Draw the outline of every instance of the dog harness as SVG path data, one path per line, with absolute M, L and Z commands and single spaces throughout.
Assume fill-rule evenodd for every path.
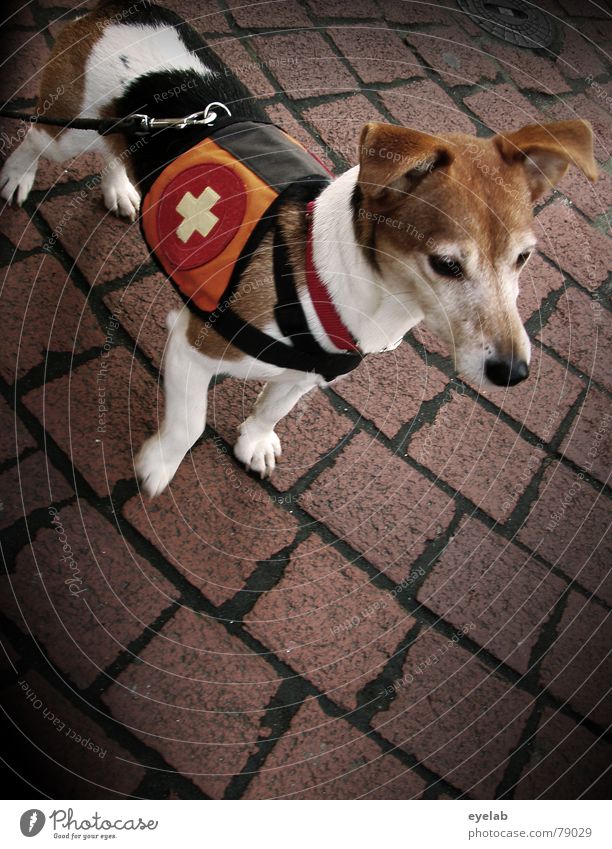
M 331 180 L 326 168 L 296 140 L 275 125 L 234 119 L 214 128 L 206 138 L 182 154 L 161 171 L 143 199 L 141 218 L 144 237 L 156 260 L 189 307 L 221 335 L 245 353 L 279 367 L 318 372 L 328 381 L 355 368 L 362 359 L 356 344 L 333 305 L 325 284 L 318 276 L 312 258 L 311 218 L 315 198 Z M 232 295 L 252 255 L 270 229 L 274 231 L 273 256 L 277 302 L 274 314 L 286 341 L 278 341 L 242 319 L 231 307 Z M 339 353 L 331 353 L 322 348 L 309 329 L 294 283 L 292 269 L 276 218 L 283 201 L 305 201 L 309 223 L 306 250 L 306 282 L 318 319 Z

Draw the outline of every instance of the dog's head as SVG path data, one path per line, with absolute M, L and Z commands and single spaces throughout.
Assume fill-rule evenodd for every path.
M 570 163 L 580 168 L 592 182 L 597 176 L 590 125 L 586 121 L 576 120 L 526 126 L 515 132 L 486 139 L 460 134 L 433 136 L 409 129 L 378 123 L 368 123 L 361 133 L 359 178 L 355 216 L 356 237 L 381 275 L 389 292 L 407 295 L 423 316 L 425 324 L 445 341 L 454 355 L 456 369 L 471 380 L 505 386 L 516 384 L 528 376 L 531 346 L 517 309 L 520 273 L 535 247 L 532 206 L 535 200 L 562 177 Z

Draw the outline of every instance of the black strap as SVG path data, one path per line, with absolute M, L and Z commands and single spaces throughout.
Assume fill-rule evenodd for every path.
M 172 278 L 167 276 L 154 251 L 151 255 L 164 275 L 172 283 L 173 287 L 190 310 L 200 317 L 205 325 L 219 333 L 225 339 L 246 354 L 254 358 L 278 367 L 319 374 L 329 381 L 356 368 L 361 363 L 362 355 L 358 353 L 329 353 L 318 347 L 316 352 L 308 351 L 284 343 L 266 334 L 240 317 L 229 305 L 233 291 L 238 283 L 240 275 L 245 268 L 268 228 L 267 227 L 254 234 L 255 238 L 248 241 L 239 260 L 240 272 L 234 282 L 225 293 L 224 300 L 213 313 L 202 310 L 184 293 Z M 276 217 L 277 208 L 271 219 Z
M 266 334 L 247 322 L 228 307 L 218 317 L 212 327 L 229 342 L 245 353 L 261 361 L 283 368 L 321 374 L 327 382 L 339 376 L 348 373 L 359 365 L 362 358 L 359 353 L 349 353 L 343 354 L 329 353 L 320 348 L 321 353 L 312 354 L 286 344 Z
M 284 336 L 291 340 L 291 342 L 302 350 L 312 354 L 327 354 L 313 336 L 308 325 L 297 291 L 294 278 L 293 269 L 289 260 L 287 247 L 282 238 L 280 224 L 275 223 L 273 253 L 274 275 L 277 298 L 277 302 L 274 309 L 276 321 Z
M 275 317 L 281 331 L 294 345 L 289 345 L 266 334 L 244 320 L 228 306 L 222 312 L 216 311 L 213 315 L 219 315 L 214 324 L 214 329 L 228 341 L 245 353 L 259 360 L 279 367 L 320 374 L 328 381 L 354 370 L 360 363 L 363 356 L 359 353 L 331 353 L 322 348 L 311 333 L 298 296 L 286 246 L 283 241 L 278 222 L 279 209 L 289 200 L 299 200 L 304 203 L 317 196 L 323 188 L 318 175 L 312 175 L 315 179 L 311 182 L 308 178 L 286 187 L 267 212 L 265 218 L 265 232 L 274 227 L 273 268 L 277 298 Z M 254 243 L 249 240 L 234 271 L 236 285 L 263 236 L 263 231 L 255 235 Z
M 268 232 L 276 226 L 278 213 L 282 206 L 289 202 L 301 202 L 306 203 L 317 196 L 329 183 L 329 179 L 318 174 L 303 174 L 301 178 L 285 186 L 256 224 L 234 266 L 227 289 L 224 293 L 224 299 L 234 292 L 240 281 L 255 252 Z

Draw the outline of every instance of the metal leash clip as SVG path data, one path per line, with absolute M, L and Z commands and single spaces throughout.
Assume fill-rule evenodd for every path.
M 218 119 L 218 111 L 212 111 L 214 107 L 222 109 L 231 117 L 231 111 L 225 104 L 218 102 L 213 102 L 207 105 L 205 109 L 181 118 L 152 118 L 147 115 L 139 113 L 134 114 L 129 118 L 139 121 L 139 125 L 135 132 L 139 135 L 145 135 L 160 129 L 168 128 L 183 129 L 192 126 L 204 125 L 208 126 L 213 124 Z
M 219 107 L 225 110 L 228 116 L 231 117 L 231 111 L 226 105 L 220 102 L 210 102 L 204 110 L 193 113 L 183 119 L 181 123 L 177 124 L 177 128 L 181 129 L 189 126 L 202 124 L 207 125 L 214 123 L 218 116 L 217 112 L 211 112 L 213 107 Z
M 219 118 L 218 111 L 213 111 L 213 107 L 224 110 L 230 118 L 232 113 L 226 105 L 220 102 L 212 102 L 207 105 L 205 109 L 180 118 L 154 118 L 142 113 L 134 113 L 121 120 L 109 119 L 98 122 L 95 126 L 102 135 L 119 132 L 127 132 L 137 136 L 147 136 L 158 130 L 173 128 L 178 129 L 201 125 L 210 126 Z

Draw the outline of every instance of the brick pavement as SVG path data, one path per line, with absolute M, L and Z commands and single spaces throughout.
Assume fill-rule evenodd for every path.
M 169 0 L 240 74 L 272 115 L 340 172 L 354 162 L 360 125 L 371 118 L 402 122 L 426 131 L 453 129 L 484 135 L 535 118 L 583 116 L 593 121 L 603 179 L 594 187 L 573 172 L 537 208 L 541 253 L 524 271 L 520 306 L 535 346 L 532 378 L 515 392 L 478 391 L 453 375 L 445 349 L 422 328 L 409 335 L 397 352 L 369 361 L 343 383 L 305 398 L 280 427 L 284 461 L 270 483 L 248 476 L 227 453 L 237 425 L 257 390 L 226 379 L 211 388 L 209 428 L 161 499 L 143 503 L 133 477 L 132 454 L 160 416 L 159 372 L 165 338 L 164 316 L 176 299 L 147 258 L 137 229 L 104 214 L 92 156 L 61 167 L 44 163 L 24 210 L 4 210 L 0 222 L 2 353 L 0 357 L 0 471 L 3 539 L 1 699 L 15 728 L 6 757 L 23 778 L 13 779 L 16 797 L 311 798 L 599 797 L 610 758 L 609 619 L 611 600 L 609 518 L 611 349 L 609 205 L 610 81 L 606 55 L 612 45 L 612 21 L 597 3 L 548 0 L 540 5 L 558 20 L 554 51 L 513 48 L 483 33 L 450 2 L 428 4 L 397 0 L 287 0 L 250 6 L 230 0 Z M 2 77 L 19 106 L 32 107 L 37 70 L 64 18 L 77 13 L 72 0 L 38 0 L 27 5 L 10 27 L 14 75 Z

